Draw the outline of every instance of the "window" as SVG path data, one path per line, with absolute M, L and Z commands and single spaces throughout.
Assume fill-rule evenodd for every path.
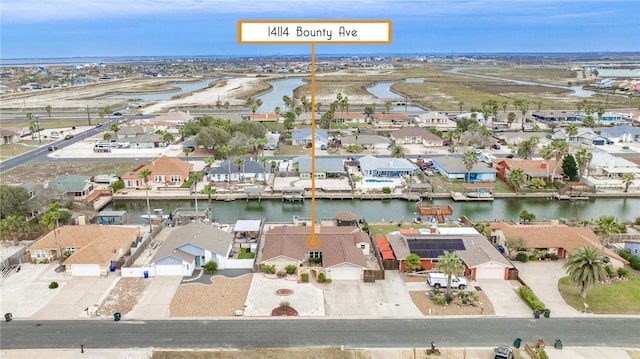
M 170 178 L 170 182 L 181 182 L 182 180 L 181 176 L 179 175 L 171 175 Z
M 366 250 L 366 245 L 365 244 L 361 244 L 360 247 L 360 248 L 364 250 L 365 248 Z
M 322 258 L 322 252 L 309 252 L 309 258 Z
M 163 175 L 157 175 L 155 176 L 154 177 L 154 182 L 160 183 L 165 182 L 165 176 Z
M 46 251 L 47 250 L 36 250 L 35 253 L 35 257 L 39 259 L 42 259 L 47 258 Z
M 638 256 L 639 250 L 638 248 L 634 248 L 633 252 L 636 256 L 637 254 Z

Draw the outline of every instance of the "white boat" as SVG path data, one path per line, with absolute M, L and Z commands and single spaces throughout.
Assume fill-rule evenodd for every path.
M 470 198 L 493 198 L 493 194 L 489 192 L 468 192 L 470 193 L 466 193 L 466 196 Z
M 155 213 L 151 214 L 144 214 L 140 216 L 141 218 L 155 220 L 166 219 L 170 218 L 169 217 L 168 213 L 167 215 L 163 214 L 163 209 L 154 209 L 153 212 Z

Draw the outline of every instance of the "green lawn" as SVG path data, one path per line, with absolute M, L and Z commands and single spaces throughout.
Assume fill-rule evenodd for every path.
M 611 284 L 599 284 L 594 287 L 589 287 L 587 293 L 587 297 L 584 301 L 580 296 L 580 287 L 571 283 L 568 276 L 561 278 L 558 285 L 559 290 L 564 300 L 570 305 L 578 310 L 583 310 L 583 303 L 587 303 L 591 312 L 598 314 L 640 314 L 640 273 L 627 267 L 630 272 L 627 280 L 621 281 L 612 281 Z
M 242 248 L 241 251 L 242 252 L 238 254 L 238 259 L 253 259 L 255 256 L 255 254 L 250 252 L 246 252 L 246 249 Z
M 38 148 L 36 140 L 36 145 L 19 144 L 21 143 L 11 144 L 4 144 L 0 145 L 0 160 L 5 160 L 12 157 L 29 151 Z

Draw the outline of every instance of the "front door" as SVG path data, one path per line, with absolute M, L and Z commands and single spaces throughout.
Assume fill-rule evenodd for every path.
M 200 262 L 200 258 L 202 257 L 198 256 L 195 256 L 195 267 L 197 268 L 201 266 Z

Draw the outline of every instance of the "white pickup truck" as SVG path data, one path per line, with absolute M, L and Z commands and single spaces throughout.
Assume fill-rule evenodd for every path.
M 439 273 L 433 272 L 435 273 L 429 273 L 427 279 L 427 284 L 432 287 L 438 289 L 442 287 L 445 288 L 447 287 L 447 276 L 443 273 Z M 465 289 L 468 284 L 466 279 L 457 277 L 452 275 L 451 284 L 451 288 L 457 288 L 461 290 Z

